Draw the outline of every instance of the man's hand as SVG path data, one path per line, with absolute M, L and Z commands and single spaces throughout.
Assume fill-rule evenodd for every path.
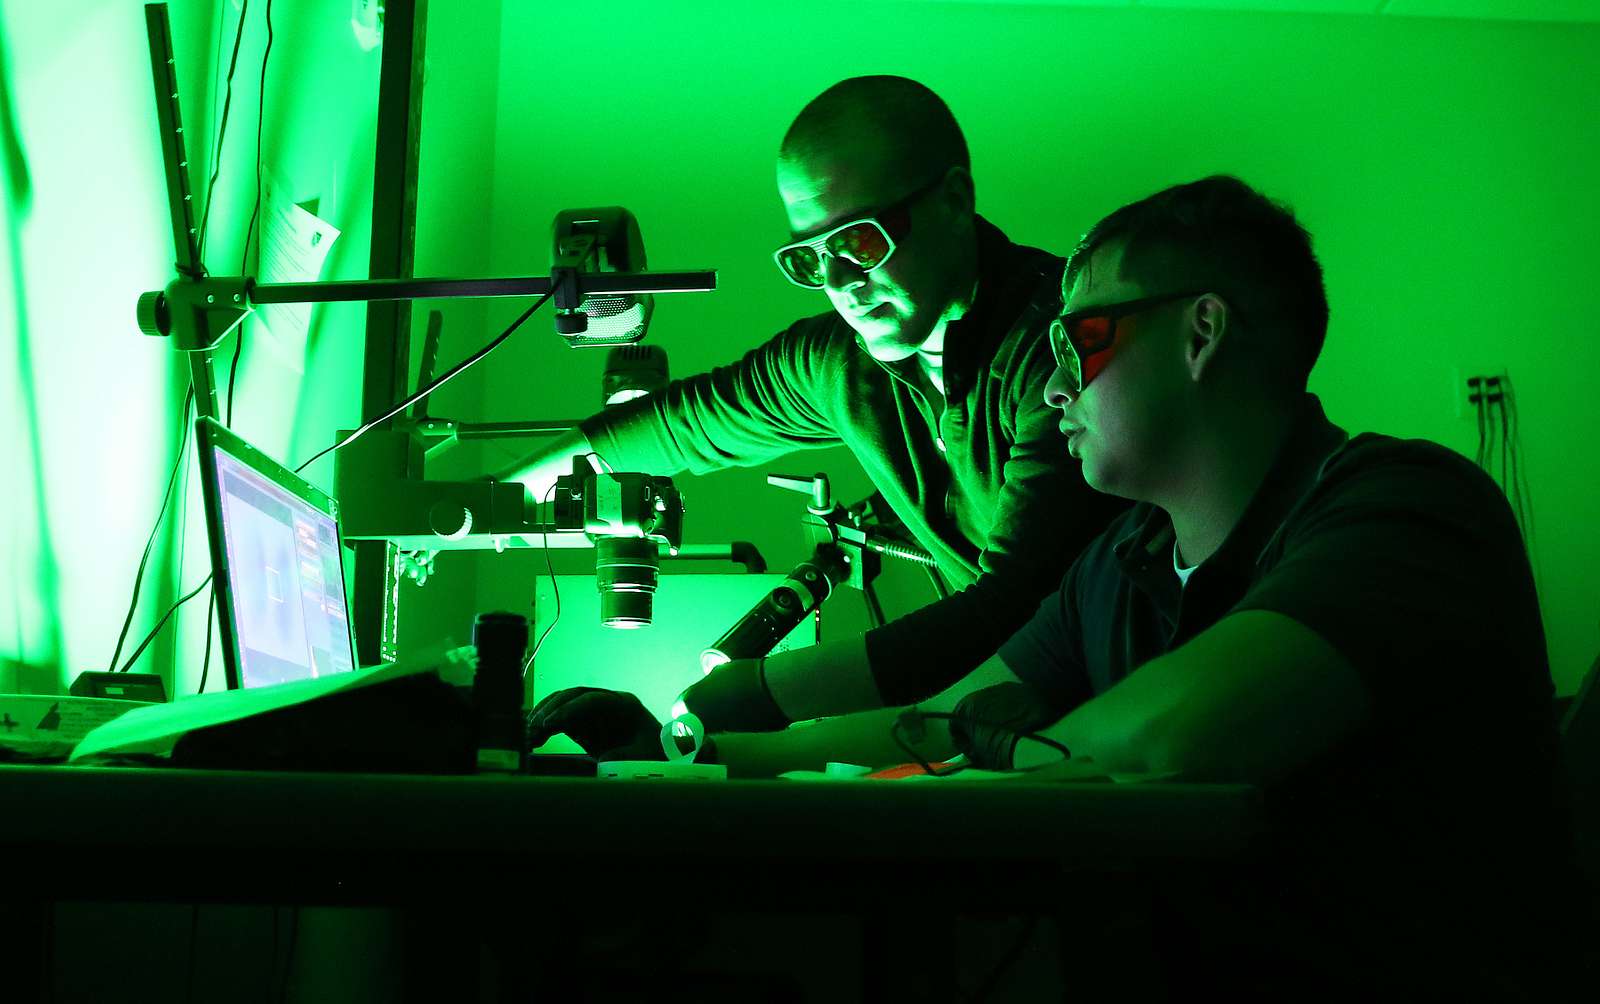
M 662 726 L 632 693 L 585 687 L 556 691 L 542 700 L 529 712 L 527 740 L 530 749 L 538 748 L 559 732 L 566 734 L 597 760 L 665 760 L 660 738 Z

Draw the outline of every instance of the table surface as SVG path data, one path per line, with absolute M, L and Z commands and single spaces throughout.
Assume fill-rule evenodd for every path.
M 212 771 L 133 767 L 0 765 L 0 854 L 30 866 L 15 872 L 45 898 L 381 901 L 455 896 L 483 886 L 628 884 L 685 874 L 758 902 L 782 889 L 914 885 L 937 873 L 954 886 L 994 886 L 1020 876 L 1217 861 L 1245 855 L 1264 832 L 1258 790 L 1236 785 L 991 782 L 596 780 L 587 778 Z

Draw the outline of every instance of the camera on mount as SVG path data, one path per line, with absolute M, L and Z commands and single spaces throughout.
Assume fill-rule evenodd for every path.
M 664 544 L 674 556 L 682 545 L 683 502 L 670 478 L 638 473 L 599 472 L 592 469 L 586 457 L 575 457 L 572 474 L 557 478 L 554 491 L 552 519 L 557 531 L 582 531 L 596 546 L 596 585 L 600 594 L 601 620 L 605 626 L 622 629 L 649 626 L 653 615 L 653 597 L 659 577 L 659 549 Z

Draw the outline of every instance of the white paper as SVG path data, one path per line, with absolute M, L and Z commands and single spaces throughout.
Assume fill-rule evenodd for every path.
M 146 702 L 74 696 L 2 694 L 0 698 L 0 746 L 29 756 L 46 757 L 65 756 L 88 734 L 104 724 L 134 710 L 149 706 Z
M 268 172 L 263 182 L 260 254 L 256 279 L 262 283 L 307 282 L 319 279 L 330 250 L 340 234 L 339 230 L 293 201 L 291 191 L 277 178 Z M 303 373 L 312 304 L 275 304 L 258 307 L 255 317 L 268 336 L 266 341 L 273 354 L 296 373 Z

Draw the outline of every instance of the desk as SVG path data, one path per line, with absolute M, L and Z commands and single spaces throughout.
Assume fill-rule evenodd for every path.
M 786 897 L 807 880 L 848 892 L 862 878 L 878 889 L 910 871 L 924 882 L 928 866 L 985 874 L 1080 867 L 1226 858 L 1246 852 L 1262 831 L 1259 796 L 1246 786 L 987 783 L 605 781 L 573 778 L 259 773 L 135 768 L 0 765 L 1 853 L 49 879 L 43 890 L 52 898 L 96 897 L 352 902 L 456 896 L 480 879 L 503 885 L 537 869 L 541 888 L 564 880 L 558 861 L 611 869 L 619 880 L 709 869 L 706 878 L 734 900 L 772 895 L 770 862 L 784 861 Z M 994 883 L 985 881 L 984 903 L 993 905 Z M 93 867 L 108 852 L 119 865 Z
M 889 988 L 903 989 L 906 951 L 927 955 L 913 918 L 932 926 L 958 912 L 1050 912 L 1069 902 L 1094 914 L 1093 902 L 1125 896 L 1128 872 L 1198 866 L 1247 855 L 1264 830 L 1257 791 L 1244 786 L 903 782 L 625 781 L 535 777 L 296 774 L 97 767 L 0 766 L 0 855 L 24 866 L 10 888 L 18 899 L 396 905 L 431 920 L 409 938 L 434 948 L 434 960 L 476 956 L 469 918 L 485 916 L 483 907 L 522 908 L 531 903 L 602 902 L 616 896 L 662 900 L 681 889 L 681 909 L 719 908 L 843 914 L 864 918 L 867 1001 Z M 413 986 L 454 987 L 445 961 L 434 972 L 407 975 Z M 1095 945 L 1074 934 L 1076 948 L 1088 954 L 1119 947 Z

